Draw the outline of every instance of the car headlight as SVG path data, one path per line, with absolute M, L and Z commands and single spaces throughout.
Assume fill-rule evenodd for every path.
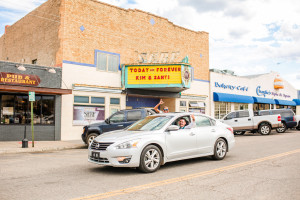
M 123 149 L 136 148 L 139 141 L 140 140 L 130 140 L 132 141 L 128 141 L 120 144 L 115 147 L 118 149 Z

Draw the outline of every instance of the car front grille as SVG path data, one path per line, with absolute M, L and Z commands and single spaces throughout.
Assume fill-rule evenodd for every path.
M 102 163 L 109 163 L 108 159 L 106 158 L 100 158 L 102 157 L 97 158 L 90 156 L 90 160 L 95 162 Z
M 93 141 L 91 145 L 91 149 L 94 150 L 102 150 L 103 151 L 107 149 L 107 147 L 111 145 L 112 144 L 114 143 L 106 143 L 100 142 L 100 143 Z

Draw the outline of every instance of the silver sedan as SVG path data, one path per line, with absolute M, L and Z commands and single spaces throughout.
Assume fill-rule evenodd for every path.
M 135 123 L 126 129 L 122 130 L 105 133 L 99 136 L 93 141 L 89 147 L 88 158 L 89 162 L 102 165 L 117 167 L 137 167 L 144 172 L 154 172 L 160 168 L 160 166 L 168 162 L 206 156 L 211 156 L 217 160 L 221 160 L 225 158 L 227 152 L 234 146 L 235 142 L 233 131 L 231 127 L 208 116 L 198 113 L 167 113 L 149 116 Z M 181 123 L 183 119 L 186 123 Z

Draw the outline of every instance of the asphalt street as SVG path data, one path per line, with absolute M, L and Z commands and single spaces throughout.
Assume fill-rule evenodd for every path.
M 93 164 L 87 162 L 87 149 L 77 149 L 39 153 L 6 154 L 0 156 L 0 199 L 22 199 L 26 200 L 45 199 L 142 199 L 240 199 L 300 199 L 300 131 L 290 130 L 283 134 L 279 134 L 272 130 L 272 135 L 264 136 L 256 134 L 246 134 L 242 136 L 236 136 L 236 145 L 223 161 L 215 161 L 207 157 L 168 163 L 160 168 L 157 172 L 150 174 L 140 173 L 137 169 L 104 167 Z

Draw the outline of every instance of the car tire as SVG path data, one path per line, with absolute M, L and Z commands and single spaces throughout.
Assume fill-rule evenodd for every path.
M 86 144 L 89 145 L 91 144 L 89 143 L 93 143 L 91 142 L 99 135 L 96 133 L 91 133 L 87 136 L 86 140 Z
M 287 128 L 286 124 L 284 123 L 283 122 L 283 127 L 279 128 L 276 128 L 277 133 L 282 133 L 286 132 Z
M 295 128 L 298 130 L 300 130 L 300 122 L 298 122 L 298 126 Z
M 245 133 L 245 131 L 234 131 L 234 135 L 244 135 Z
M 150 146 L 145 147 L 141 154 L 140 161 L 139 170 L 145 173 L 151 173 L 157 171 L 160 167 L 162 159 L 162 154 L 160 150 L 157 146 L 153 145 L 148 145 Z
M 215 160 L 220 160 L 224 159 L 226 155 L 228 150 L 228 146 L 226 142 L 223 138 L 219 138 L 215 143 L 214 148 L 214 155 L 211 157 Z
M 262 135 L 269 135 L 271 133 L 271 129 L 270 125 L 266 124 L 263 124 L 259 126 L 258 132 Z

